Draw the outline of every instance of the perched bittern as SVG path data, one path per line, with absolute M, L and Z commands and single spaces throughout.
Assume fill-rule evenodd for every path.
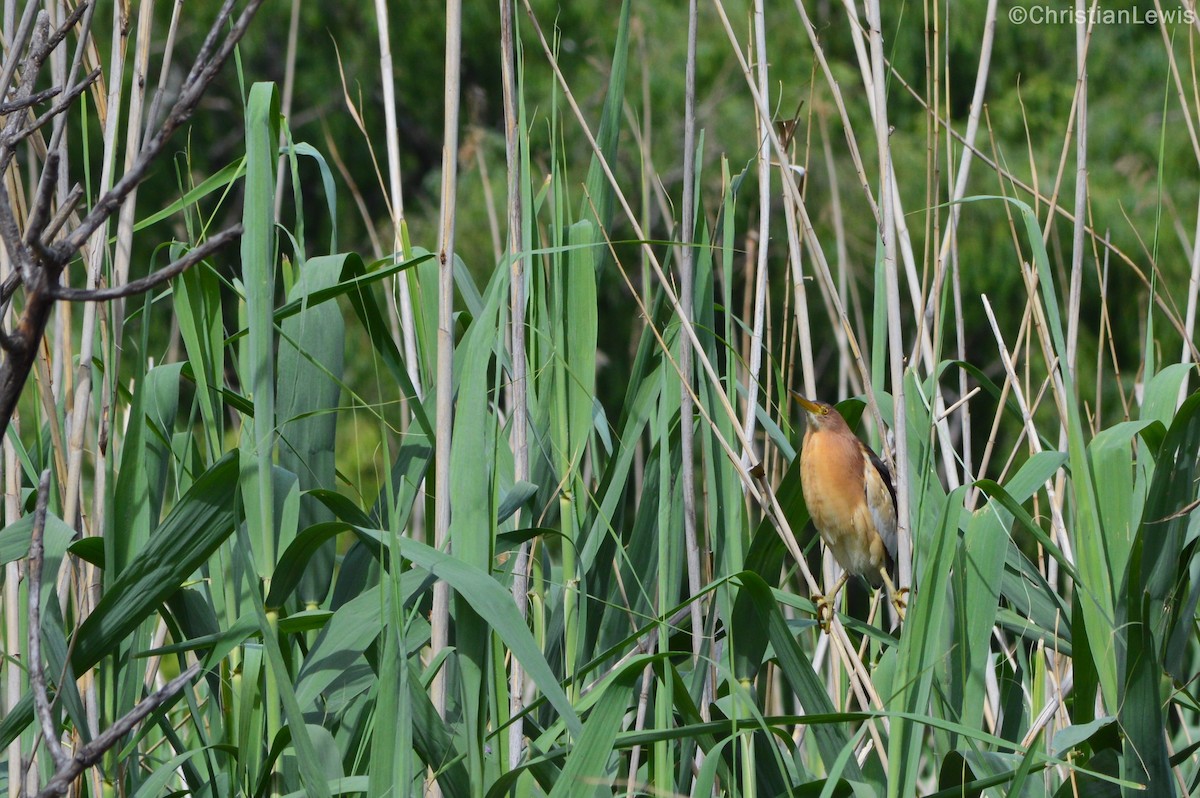
M 819 624 L 828 633 L 836 596 L 851 574 L 863 576 L 875 589 L 886 584 L 889 597 L 903 620 L 907 589 L 897 590 L 892 579 L 897 543 L 896 495 L 889 468 L 850 429 L 841 415 L 829 404 L 811 401 L 796 393 L 792 393 L 807 413 L 807 427 L 800 456 L 802 491 L 814 526 L 844 571 L 832 590 L 824 596 L 814 596 Z

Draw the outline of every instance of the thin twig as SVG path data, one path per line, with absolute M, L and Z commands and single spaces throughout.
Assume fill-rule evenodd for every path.
M 65 765 L 59 767 L 54 775 L 38 794 L 38 798 L 46 798 L 65 794 L 79 774 L 99 760 L 107 751 L 116 745 L 145 718 L 172 699 L 186 687 L 200 672 L 202 662 L 196 661 L 178 676 L 169 682 L 162 688 L 135 705 L 133 709 L 69 758 Z
M 26 244 L 32 245 L 41 238 L 40 232 L 46 225 L 50 212 L 50 208 L 56 184 L 60 160 L 59 152 L 50 152 L 47 157 L 37 189 L 34 201 L 29 211 L 24 238 Z
M 46 225 L 42 233 L 42 241 L 47 244 L 57 233 L 70 217 L 83 195 L 82 184 L 76 183 L 61 203 L 58 210 Z
M 22 18 L 16 33 L 9 47 L 7 59 L 0 74 L 0 97 L 7 97 L 18 65 L 22 59 L 21 55 L 29 38 L 39 4 L 34 0 L 27 0 Z
M 64 240 L 55 245 L 54 254 L 65 263 L 81 247 L 88 237 L 115 213 L 128 195 L 147 175 L 151 166 L 176 130 L 190 118 L 207 88 L 244 34 L 263 0 L 250 0 L 215 53 L 212 52 L 220 32 L 227 24 L 232 14 L 235 0 L 226 0 L 216 18 L 172 109 L 159 129 L 143 147 L 136 162 L 108 192 L 98 200 L 92 210 Z
M 22 99 L 9 102 L 0 102 L 0 115 L 7 115 L 41 103 L 61 93 L 61 87 L 53 87 L 30 95 Z
M 155 134 L 141 148 L 135 161 L 120 180 L 102 195 L 78 226 L 62 239 L 50 245 L 37 231 L 49 203 L 38 202 L 37 225 L 26 225 L 26 232 L 33 231 L 26 245 L 6 188 L 0 183 L 0 237 L 17 269 L 26 290 L 26 305 L 16 328 L 2 340 L 7 354 L 0 368 L 0 435 L 6 430 L 30 371 L 52 309 L 58 299 L 88 300 L 117 299 L 139 289 L 144 291 L 173 276 L 172 272 L 117 288 L 80 294 L 56 287 L 62 271 L 86 241 L 120 209 L 163 150 L 172 134 L 190 118 L 204 92 L 245 32 L 262 0 L 250 0 L 234 23 L 230 26 L 236 0 L 226 0 L 213 24 L 172 109 Z M 30 21 L 32 37 L 22 65 L 22 84 L 17 93 L 17 101 L 29 95 L 32 83 L 51 48 L 61 42 L 68 30 L 87 12 L 84 25 L 90 24 L 92 5 L 82 3 L 52 35 L 48 30 L 47 16 L 40 15 L 36 24 Z M 0 172 L 14 152 L 10 142 L 25 114 L 13 114 L 0 141 Z M 212 249 L 200 248 L 172 266 L 182 271 Z M 64 128 L 59 115 L 52 140 L 57 141 Z M 47 172 L 53 172 L 54 156 L 47 157 Z M 224 242 L 215 237 L 207 243 L 214 248 Z M 10 79 L 9 63 L 0 87 Z M 79 91 L 89 83 L 87 79 L 70 91 Z M 17 36 L 23 42 L 29 36 L 28 32 Z M 228 26 L 229 30 L 223 40 L 220 35 Z
M 50 469 L 44 469 L 40 478 L 28 560 L 28 641 L 29 663 L 28 672 L 34 699 L 35 713 L 39 719 L 46 744 L 58 770 L 66 767 L 70 760 L 61 747 L 58 730 L 54 722 L 41 659 L 41 618 L 40 614 L 42 569 L 44 557 L 43 537 L 48 509 Z
M 84 79 L 67 90 L 52 107 L 36 118 L 28 125 L 12 137 L 12 144 L 19 143 L 43 127 L 51 120 L 69 109 L 78 97 L 100 78 L 102 71 L 98 66 L 90 72 Z
M 169 281 L 231 241 L 240 237 L 243 231 L 243 226 L 239 223 L 209 238 L 182 257 L 163 268 L 143 278 L 118 286 L 100 289 L 79 289 L 63 286 L 53 286 L 50 293 L 54 299 L 77 302 L 93 302 L 108 301 L 140 294 L 153 289 Z

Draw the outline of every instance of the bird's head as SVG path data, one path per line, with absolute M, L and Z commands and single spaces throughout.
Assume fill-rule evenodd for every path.
M 819 430 L 830 430 L 848 428 L 844 419 L 832 405 L 824 402 L 810 400 L 792 390 L 792 395 L 806 412 L 809 429 L 815 432 Z

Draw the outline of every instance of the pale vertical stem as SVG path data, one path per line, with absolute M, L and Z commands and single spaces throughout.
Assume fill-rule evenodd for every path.
M 647 665 L 643 671 L 635 715 L 633 730 L 636 732 L 644 729 L 651 686 L 656 683 L 652 665 Z M 642 746 L 638 744 L 633 747 L 630 753 L 626 793 L 626 798 L 633 798 L 635 791 L 639 794 L 644 794 L 638 789 L 641 785 L 637 781 L 636 774 L 640 766 Z
M 144 111 L 153 20 L 153 1 L 143 0 L 139 6 L 132 79 L 130 89 L 123 170 L 128 171 L 133 165 L 141 149 L 142 117 Z M 124 299 L 117 299 L 110 303 L 109 314 L 112 338 L 105 378 L 100 387 L 99 438 L 111 440 L 110 429 L 113 389 L 119 372 L 124 314 Z M 137 188 L 133 188 L 119 211 L 114 245 L 113 285 L 122 285 L 128 281 L 136 210 Z M 107 468 L 105 462 L 109 456 L 108 447 L 97 447 L 91 524 L 96 531 L 104 528 Z
M 1023 419 L 1025 432 L 1029 442 L 1030 450 L 1036 453 L 1044 451 L 1037 430 L 1033 423 L 1031 410 L 1021 384 L 1012 355 L 1004 343 L 1001 333 L 989 300 L 983 294 L 982 299 L 984 309 L 994 336 L 1006 375 L 1006 382 L 1003 390 L 1011 389 Z M 1061 502 L 1056 500 L 1054 488 L 1047 484 L 1047 489 L 1052 517 L 1052 531 L 1057 537 L 1060 543 L 1069 537 L 1065 534 L 1065 523 L 1061 511 Z M 1036 302 L 1036 298 L 1031 298 L 1030 303 Z
M 50 368 L 51 380 L 55 390 L 54 400 L 69 408 L 68 401 L 63 397 L 70 397 L 74 391 L 74 377 L 71 366 L 74 362 L 73 337 L 70 331 L 76 328 L 73 322 L 75 312 L 70 303 L 59 303 L 55 311 L 54 327 L 55 339 L 49 350 L 56 353 Z M 97 53 L 91 27 L 97 5 L 93 2 L 87 8 L 76 32 L 78 36 L 75 51 L 65 83 L 70 84 L 76 79 L 86 55 Z M 60 201 L 66 198 L 67 186 L 61 179 L 68 178 L 70 161 L 68 143 L 65 135 L 67 114 L 56 118 L 48 149 L 60 153 Z M 58 464 L 60 484 L 66 483 L 65 449 L 59 448 L 64 461 Z M 64 270 L 59 279 L 61 284 L 66 285 L 69 281 L 68 270 Z M 87 574 L 92 572 L 92 565 L 81 565 L 83 572 Z M 85 261 L 88 257 L 88 248 L 84 247 L 80 254 Z M 65 431 L 52 427 L 53 434 L 62 435 Z M 99 62 L 99 57 L 95 54 L 94 61 Z
M 975 152 L 974 144 L 977 134 L 983 107 L 983 99 L 989 72 L 996 22 L 997 0 L 989 0 L 987 8 L 975 84 L 969 109 L 962 154 L 955 180 L 951 201 L 956 202 L 965 196 L 968 179 Z M 948 256 L 962 208 L 961 204 L 951 204 L 950 209 L 950 220 L 943 235 L 938 257 L 941 261 Z M 934 301 L 936 291 L 931 294 L 930 301 Z
M 22 655 L 19 588 L 20 578 L 19 561 L 5 564 L 4 609 L 5 639 L 4 643 L 5 691 L 3 707 L 5 717 L 22 697 L 23 671 L 19 664 L 25 659 Z M 20 505 L 18 501 L 20 486 L 14 475 L 19 475 L 19 464 L 11 444 L 7 441 L 3 444 L 5 467 L 5 519 L 7 524 L 19 517 Z M 21 738 L 19 737 L 9 744 L 7 752 L 8 779 L 8 798 L 13 798 L 26 793 L 22 788 L 25 780 L 22 764 Z M 30 775 L 37 772 L 37 768 L 30 768 Z
M 292 0 L 285 59 L 285 68 L 280 111 L 284 119 L 290 119 L 293 98 L 297 49 L 300 0 Z M 282 208 L 284 180 L 286 172 L 285 167 L 286 156 L 281 154 L 278 159 L 277 178 L 275 190 L 274 217 L 278 223 Z M 286 134 L 281 128 L 279 142 L 281 147 L 286 144 Z
M 22 697 L 23 670 L 18 663 L 23 662 L 20 619 L 20 562 L 15 560 L 5 565 L 3 596 L 5 637 L 3 643 L 5 678 L 5 691 L 0 713 L 6 716 Z M 13 432 L 3 438 L 4 526 L 14 523 L 21 515 L 21 472 L 15 449 L 11 441 L 19 432 L 19 417 L 15 412 L 9 426 Z M 15 798 L 25 792 L 21 742 L 19 736 L 7 748 L 8 781 L 8 798 Z M 6 280 L 13 267 L 6 251 L 0 246 L 0 282 Z M 5 31 L 10 31 L 15 10 L 11 1 L 4 6 Z M 4 328 L 9 329 L 10 309 L 4 315 Z M 30 768 L 30 775 L 37 772 L 36 768 Z
M 88 534 L 79 517 L 83 452 L 92 394 L 92 365 L 98 314 L 108 314 L 108 307 L 103 303 L 85 303 L 82 315 L 82 329 L 75 386 L 64 412 L 68 420 L 67 481 L 62 496 L 64 521 Z M 101 171 L 98 193 L 103 194 L 113 185 L 122 97 L 128 29 L 125 4 L 114 4 L 113 30 L 107 78 L 109 90 L 102 115 L 104 132 Z M 99 284 L 107 253 L 107 225 L 100 225 L 80 252 L 88 265 L 86 286 L 93 289 Z M 87 723 L 93 736 L 99 733 L 101 709 L 94 681 L 87 675 L 82 686 Z M 86 563 L 83 567 L 80 614 L 85 614 L 100 600 L 100 580 L 93 577 L 93 566 Z M 102 462 L 97 462 L 96 473 L 102 473 Z M 63 336 L 63 346 L 67 347 L 70 336 Z
M 507 177 L 508 245 L 510 276 L 510 306 L 512 379 L 508 389 L 515 482 L 529 480 L 529 467 L 527 436 L 528 416 L 525 331 L 525 263 L 523 239 L 522 175 L 519 147 L 520 142 L 519 117 L 516 95 L 514 13 L 511 0 L 500 0 L 501 34 L 501 63 L 505 132 Z M 508 763 L 511 770 L 518 766 L 523 754 L 524 672 L 518 657 L 511 658 L 509 708 L 512 721 L 508 734 Z M 518 549 L 513 568 L 513 598 L 522 617 L 527 615 L 529 542 L 523 542 Z
M 909 532 L 909 499 L 908 462 L 904 386 L 904 356 L 900 314 L 900 291 L 896 260 L 893 180 L 884 77 L 885 68 L 879 0 L 870 0 L 867 4 L 867 12 L 874 98 L 874 123 L 878 149 L 881 188 L 879 192 L 881 225 L 880 234 L 883 240 L 888 329 L 888 348 L 894 410 L 895 461 L 897 508 L 897 569 L 899 585 L 912 585 L 912 542 Z
M 388 157 L 389 189 L 388 205 L 393 227 L 393 255 L 398 252 L 407 260 L 409 256 L 402 192 L 399 143 L 395 104 L 395 96 L 387 0 L 375 0 L 380 50 L 380 60 Z M 416 347 L 416 334 L 408 278 L 401 274 L 396 280 L 398 309 L 406 366 L 409 377 L 418 394 L 418 401 L 424 397 Z
M 692 630 L 691 638 L 694 667 L 699 668 L 703 639 L 703 610 L 699 596 L 701 588 L 701 554 L 696 525 L 693 406 L 690 387 L 692 380 L 692 354 L 691 343 L 687 336 L 680 336 L 681 403 L 680 409 L 681 457 L 681 488 L 683 496 L 685 541 Z M 694 272 L 695 252 L 693 245 L 695 226 L 695 162 L 696 158 L 695 71 L 697 28 L 697 1 L 689 0 L 687 51 L 685 73 L 685 100 L 683 185 L 681 234 L 682 250 L 680 264 L 680 304 L 682 313 L 689 323 L 694 323 Z M 699 710 L 703 720 L 709 719 L 708 700 L 709 683 L 706 679 Z
M 1077 62 L 1076 143 L 1076 171 L 1072 252 L 1072 268 L 1068 309 L 1067 347 L 1068 361 L 1065 365 L 1070 371 L 1073 381 L 1076 375 L 1076 355 L 1079 327 L 1079 316 L 1083 261 L 1085 249 L 1087 202 L 1087 79 L 1086 62 L 1089 34 L 1086 22 L 1087 0 L 1076 0 L 1077 23 L 1076 28 Z M 1065 449 L 1065 429 L 1060 442 Z
M 7 53 L 12 53 L 12 35 L 16 28 L 16 4 L 15 0 L 5 0 L 2 12 L 2 24 L 0 24 L 0 41 L 3 45 L 4 49 Z
M 158 81 L 154 96 L 145 119 L 143 134 L 152 133 L 158 121 L 162 104 L 166 95 L 172 67 L 174 49 L 179 23 L 179 18 L 184 0 L 175 0 L 162 56 Z
M 435 508 L 435 546 L 446 551 L 450 522 L 450 460 L 453 405 L 452 384 L 453 334 L 452 302 L 458 142 L 462 0 L 447 0 L 447 21 L 444 90 L 445 110 L 439 236 L 437 363 L 436 381 Z M 449 586 L 440 580 L 434 587 L 431 646 L 434 657 L 447 646 L 449 611 Z M 447 688 L 444 666 L 435 675 L 432 687 L 432 701 L 440 717 L 445 718 Z M 440 789 L 435 783 L 431 785 L 431 794 L 440 796 Z
M 1076 0 L 1076 14 L 1077 78 L 1075 107 L 1076 171 L 1071 273 L 1067 315 L 1067 362 L 1059 367 L 1067 370 L 1075 382 L 1083 262 L 1085 247 L 1087 200 L 1087 83 L 1086 60 L 1090 33 L 1086 14 L 1087 0 Z M 1054 531 L 1059 533 L 1056 541 L 1069 557 L 1072 548 L 1065 527 L 1056 527 Z M 1050 584 L 1056 584 L 1058 573 L 1058 561 L 1047 557 L 1047 579 Z M 1066 473 L 1060 470 L 1056 480 L 1056 489 L 1061 501 L 1066 492 Z M 1067 451 L 1068 433 L 1065 424 L 1059 429 L 1059 451 Z M 1052 664 L 1054 654 L 1047 652 Z
M 67 196 L 70 189 L 70 150 L 64 136 L 53 136 L 50 145 L 59 156 L 59 167 L 55 191 L 57 200 L 60 204 Z M 45 352 L 52 353 L 56 351 L 54 344 L 65 342 L 69 346 L 71 326 L 71 313 L 69 308 L 61 308 L 52 316 L 53 335 Z M 62 379 L 71 362 L 70 358 L 49 356 L 48 371 L 56 405 L 62 399 Z M 50 60 L 53 86 L 67 86 L 67 48 L 61 45 L 52 52 Z M 63 9 L 57 3 L 46 3 L 52 29 L 61 25 Z M 60 274 L 60 282 L 66 279 Z
M 920 281 L 916 272 L 916 265 L 893 165 L 888 161 L 889 177 L 887 188 L 891 193 L 890 200 L 893 204 L 891 221 L 887 223 L 888 228 L 895 230 L 893 237 L 897 244 L 896 252 L 906 271 L 910 300 L 914 314 L 920 306 Z M 843 0 L 850 23 L 850 33 L 858 61 L 868 102 L 873 120 L 878 112 L 875 106 L 880 97 L 885 97 L 885 89 L 877 89 L 875 83 L 887 73 L 887 64 L 878 64 L 869 42 L 864 46 L 861 26 L 856 8 L 850 0 Z M 921 345 L 920 350 L 930 370 L 935 367 L 930 339 L 924 328 L 924 319 L 918 317 L 914 339 Z M 883 227 L 882 209 L 878 208 L 877 220 Z M 880 184 L 880 202 L 883 198 L 884 184 Z
M 824 115 L 816 113 L 830 193 L 830 206 L 835 243 L 837 278 L 836 292 L 843 307 L 847 303 L 849 264 L 844 216 L 835 161 Z M 834 337 L 838 347 L 839 356 L 837 397 L 844 396 L 852 384 L 856 391 L 861 391 L 861 383 L 857 378 L 857 372 L 851 367 L 852 361 L 845 328 L 841 325 L 833 325 Z M 816 380 L 810 354 L 805 365 L 805 396 L 816 396 Z M 831 303 L 826 301 L 827 312 L 832 320 L 836 313 Z M 808 335 L 808 329 L 804 326 L 803 331 Z
M 1188 343 L 1194 340 L 1197 311 L 1197 301 L 1200 296 L 1200 206 L 1197 210 L 1196 230 L 1191 253 L 1191 268 L 1187 292 L 1187 301 L 1184 324 L 1185 332 L 1182 348 L 1181 362 L 1186 363 L 1190 362 L 1192 348 Z M 1187 381 L 1185 380 L 1180 389 L 1177 405 L 1181 404 L 1187 395 Z
M 940 280 L 944 279 L 946 268 L 944 264 L 949 258 L 956 318 L 962 320 L 962 300 L 956 248 L 952 250 L 951 246 L 957 235 L 957 228 L 962 209 L 960 201 L 966 194 L 968 179 L 975 152 L 974 144 L 979 128 L 994 39 L 996 23 L 997 0 L 989 0 L 986 11 L 979 60 L 961 156 L 952 189 L 948 219 L 937 256 L 937 279 L 930 293 L 926 312 L 930 311 L 941 290 Z M 963 403 L 959 409 L 962 434 L 963 482 L 975 481 L 971 448 L 969 403 Z M 959 323 L 955 327 L 957 358 L 966 360 L 966 351 L 963 325 Z M 979 489 L 973 487 L 968 495 L 966 506 L 972 509 L 979 496 Z M 967 374 L 959 372 L 959 394 L 964 397 L 967 392 Z
M 84 307 L 78 371 L 75 391 L 69 408 L 68 477 L 63 496 L 63 520 L 72 526 L 76 525 L 79 505 L 79 487 L 86 422 L 91 399 L 91 375 L 97 314 L 105 307 L 104 303 L 86 303 Z M 125 51 L 128 33 L 123 4 L 114 4 L 114 14 L 109 73 L 105 76 L 109 87 L 105 110 L 103 156 L 98 194 L 102 195 L 110 189 L 113 183 L 117 134 L 121 111 Z M 107 249 L 107 226 L 100 225 L 83 249 L 88 262 L 87 288 L 95 288 L 99 283 Z
M 842 324 L 856 366 L 861 376 L 868 407 L 879 428 L 883 429 L 883 421 L 871 386 L 871 377 L 858 340 L 851 327 L 847 313 L 835 286 L 829 265 L 803 200 L 794 181 L 785 181 L 783 186 L 798 211 L 798 222 L 809 245 L 813 263 L 825 297 L 832 305 L 835 311 L 832 317 Z M 750 77 L 750 69 L 741 50 L 721 0 L 714 0 L 714 5 L 733 51 L 747 79 L 747 85 L 759 109 L 767 108 L 767 97 Z M 801 1 L 795 1 L 802 20 L 802 26 L 808 35 L 816 56 L 829 80 L 831 90 L 847 130 L 850 130 L 848 116 L 814 30 Z M 874 213 L 876 208 L 865 177 L 853 138 L 848 135 L 847 139 L 860 181 L 864 187 L 864 194 Z M 775 152 L 782 161 L 785 157 L 782 146 L 773 128 L 768 127 L 767 132 Z M 705 358 L 700 361 L 708 373 L 710 366 Z M 610 183 L 616 180 L 610 176 Z M 817 590 L 814 582 L 812 589 Z
M 5 716 L 22 698 L 23 672 L 19 665 L 23 648 L 20 631 L 19 597 L 20 569 L 18 560 L 5 564 L 3 596 L 5 637 L 4 642 L 5 693 L 0 708 Z M 4 523 L 7 527 L 21 516 L 20 490 L 20 468 L 10 436 L 5 435 L 2 444 L 4 473 Z M 26 786 L 33 790 L 35 786 L 32 782 L 26 785 L 22 760 L 21 742 L 19 737 L 7 746 L 8 798 L 15 798 L 25 793 Z M 3 8 L 3 22 L 0 26 L 0 38 L 3 42 L 5 51 L 15 60 L 18 56 L 13 50 L 13 34 L 16 30 L 16 0 L 5 0 Z M 7 279 L 13 268 L 5 249 L 0 246 L 0 282 Z M 19 429 L 19 417 L 15 412 L 11 424 L 14 436 Z M 5 330 L 10 328 L 11 309 L 7 309 L 3 319 Z M 36 767 L 30 767 L 29 776 L 36 772 Z M 0 175 L 0 180 L 6 179 L 4 175 Z
M 789 242 L 789 253 L 794 301 L 794 313 L 796 320 L 796 339 L 805 344 L 798 346 L 805 396 L 815 396 L 815 368 L 813 360 L 812 346 L 807 343 L 812 341 L 807 289 L 803 275 L 803 259 L 795 206 L 786 192 L 784 198 L 786 210 L 785 219 Z M 795 180 L 799 174 L 785 164 L 781 171 L 781 180 Z M 845 353 L 845 339 L 840 330 L 835 329 L 834 334 L 840 353 Z M 839 382 L 844 378 L 844 369 L 839 369 Z M 840 358 L 841 364 L 848 361 Z M 841 212 L 834 210 L 835 215 Z
M 142 2 L 139 7 L 138 25 L 130 95 L 123 170 L 128 171 L 133 165 L 141 149 L 142 118 L 145 102 L 153 19 L 154 2 Z M 114 256 L 114 284 L 119 285 L 127 282 L 131 257 L 131 249 L 136 209 L 137 189 L 133 188 L 119 213 Z M 124 300 L 118 299 L 112 302 L 112 317 L 117 325 L 122 324 Z M 115 351 L 120 354 L 120 346 Z M 116 364 L 111 367 L 116 372 Z M 114 331 L 119 333 L 119 327 Z
M 746 379 L 746 401 L 742 425 L 747 447 L 741 456 L 744 468 L 757 460 L 752 451 L 756 421 L 755 408 L 758 402 L 758 387 L 762 358 L 764 316 L 766 312 L 765 304 L 771 199 L 770 191 L 771 171 L 771 113 L 765 101 L 769 94 L 765 23 L 763 0 L 755 0 L 753 16 L 755 67 L 761 101 L 757 106 L 756 123 L 759 145 L 757 166 L 759 182 L 759 224 L 758 237 L 759 245 L 754 284 L 754 306 L 749 355 L 749 368 Z
M 921 281 L 918 277 L 905 215 L 893 163 L 887 162 L 887 180 L 880 185 L 880 204 L 877 216 L 881 229 L 891 230 L 892 254 L 899 256 L 891 261 L 898 272 L 900 262 L 904 266 L 913 317 L 915 321 L 911 362 L 916 365 L 920 356 L 928 374 L 932 374 L 937 369 L 929 324 L 929 314 L 920 313 L 923 306 L 920 293 Z M 873 120 L 881 117 L 886 121 L 886 110 L 876 108 L 878 102 L 885 101 L 886 89 L 875 84 L 887 73 L 887 64 L 880 62 L 869 42 L 864 47 L 855 5 L 847 0 L 843 0 L 851 23 L 851 32 Z M 958 486 L 955 448 L 949 434 L 949 426 L 944 414 L 945 404 L 940 391 L 936 389 L 931 399 L 931 413 L 948 486 L 953 489 Z M 882 204 L 886 182 L 887 198 L 892 205 L 890 218 L 884 219 Z M 899 303 L 900 283 L 897 275 L 895 288 L 897 307 Z M 876 130 L 877 141 L 885 134 Z

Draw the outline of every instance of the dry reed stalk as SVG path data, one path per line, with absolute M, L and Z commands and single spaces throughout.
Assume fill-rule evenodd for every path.
M 457 184 L 458 133 L 461 74 L 462 0 L 448 0 L 446 16 L 446 41 L 444 91 L 445 108 L 442 159 L 441 203 L 438 243 L 438 301 L 435 448 L 435 546 L 440 550 L 447 551 L 451 518 L 450 491 L 451 465 L 450 461 L 453 418 L 453 282 Z M 436 658 L 448 643 L 450 589 L 446 581 L 439 581 L 434 587 L 431 617 L 430 655 Z M 447 687 L 445 666 L 436 672 L 431 688 L 431 696 L 435 710 L 442 719 L 446 717 Z M 431 777 L 429 793 L 436 798 L 441 794 L 440 785 Z

